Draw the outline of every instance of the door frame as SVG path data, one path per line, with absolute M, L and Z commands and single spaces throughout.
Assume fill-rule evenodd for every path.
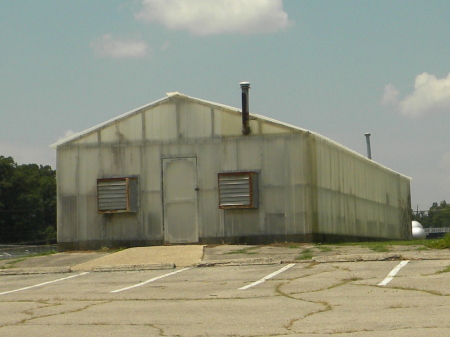
M 182 157 L 161 157 L 161 189 L 162 207 L 162 211 L 163 233 L 164 243 L 172 244 L 193 243 L 199 243 L 199 207 L 198 198 L 199 200 L 198 191 L 198 181 L 197 156 L 184 156 Z M 195 180 L 195 201 L 193 197 L 195 215 L 195 219 L 194 228 L 196 240 L 194 241 L 178 242 L 170 241 L 169 239 L 170 235 L 168 234 L 170 229 L 170 224 L 167 219 L 166 203 L 165 186 L 166 172 L 165 168 L 167 162 L 178 161 L 180 160 L 187 160 L 192 162 L 193 164 Z

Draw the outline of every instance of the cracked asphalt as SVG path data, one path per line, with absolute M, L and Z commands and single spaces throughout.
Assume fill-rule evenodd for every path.
M 424 250 L 419 247 L 390 247 L 390 251 L 379 253 L 366 247 L 293 245 L 289 246 L 207 246 L 200 260 L 186 266 L 178 265 L 163 269 L 133 268 L 121 270 L 114 268 L 95 271 L 70 270 L 66 272 L 0 274 L 0 336 L 47 336 L 54 334 L 69 336 L 258 336 L 351 336 L 362 337 L 385 336 L 448 336 L 450 331 L 448 316 L 450 305 L 450 250 L 434 251 Z M 53 268 L 61 268 L 63 262 L 71 267 L 103 258 L 93 251 L 91 256 L 83 255 L 84 262 L 74 258 L 70 264 L 68 255 L 58 256 L 29 258 L 27 264 L 38 258 L 29 266 L 19 261 L 12 269 L 23 270 Z M 396 269 L 401 261 L 407 261 L 385 286 L 378 285 Z

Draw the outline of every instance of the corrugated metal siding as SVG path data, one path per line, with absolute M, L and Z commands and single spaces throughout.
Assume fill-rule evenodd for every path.
M 145 111 L 145 139 L 151 141 L 157 142 L 175 140 L 178 138 L 177 127 L 177 105 L 173 103 L 167 103 Z
M 388 170 L 381 168 L 375 163 L 337 146 L 324 140 L 318 140 L 316 144 L 317 157 L 318 185 L 319 232 L 329 234 L 387 238 L 408 239 L 408 234 L 404 229 L 408 221 L 402 220 L 402 214 L 409 206 L 400 202 L 408 200 L 409 180 L 401 177 Z M 401 185 L 405 191 L 401 194 Z
M 369 237 L 408 238 L 409 179 L 383 167 L 318 135 L 260 119 L 251 120 L 252 134 L 244 137 L 241 133 L 241 117 L 239 113 L 226 108 L 174 99 L 134 112 L 122 120 L 116 120 L 73 141 L 59 145 L 57 150 L 58 200 L 58 240 L 63 242 L 85 240 L 97 240 L 103 242 L 118 240 L 163 240 L 162 173 L 162 158 L 197 157 L 198 183 L 199 236 L 213 238 L 238 237 L 248 235 L 289 235 L 317 233 Z M 96 213 L 96 178 L 139 176 L 139 208 L 136 214 L 119 214 L 109 217 Z M 249 171 L 259 172 L 259 208 L 246 210 L 220 210 L 217 172 L 230 172 Z

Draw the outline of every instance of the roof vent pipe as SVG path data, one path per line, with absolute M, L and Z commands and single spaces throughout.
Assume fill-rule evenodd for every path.
M 371 151 L 370 138 L 371 134 L 369 133 L 365 133 L 367 146 L 367 156 L 370 160 L 372 158 L 371 155 Z
M 249 135 L 251 131 L 249 124 L 249 107 L 248 92 L 250 87 L 250 83 L 248 82 L 241 82 L 240 85 L 242 93 L 242 131 L 243 135 Z

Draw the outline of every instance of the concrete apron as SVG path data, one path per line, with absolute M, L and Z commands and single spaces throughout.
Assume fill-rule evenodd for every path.
M 398 260 L 427 260 L 450 259 L 450 250 L 408 251 L 398 251 L 387 253 L 381 253 L 369 252 L 356 247 L 344 252 L 334 253 L 330 255 L 317 252 L 311 259 L 300 260 L 295 257 L 299 254 L 292 254 L 292 249 L 284 248 L 225 245 L 210 248 L 202 245 L 182 245 L 178 246 L 158 246 L 130 248 L 114 253 L 92 252 L 84 253 L 80 252 L 62 253 L 47 256 L 33 257 L 17 264 L 17 268 L 0 269 L 0 275 L 67 273 L 81 271 L 107 272 L 117 271 L 171 269 L 177 267 L 202 267 L 240 265 L 255 265 L 293 263 L 322 263 L 345 262 Z M 245 254 L 234 254 L 240 250 L 250 249 L 257 248 L 259 252 L 258 257 L 251 257 Z

